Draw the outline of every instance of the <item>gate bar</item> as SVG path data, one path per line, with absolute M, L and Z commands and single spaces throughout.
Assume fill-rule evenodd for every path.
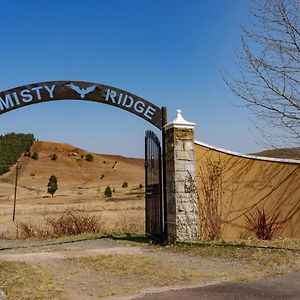
M 162 180 L 163 204 L 163 217 L 164 221 L 163 232 L 163 240 L 166 241 L 167 239 L 168 226 L 167 221 L 167 199 L 166 180 L 166 161 L 165 136 L 165 131 L 164 127 L 167 123 L 167 107 L 162 107 L 162 170 L 163 176 Z

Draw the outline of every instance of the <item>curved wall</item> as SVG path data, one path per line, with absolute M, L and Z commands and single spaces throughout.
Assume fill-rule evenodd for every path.
M 268 216 L 273 216 L 279 214 L 278 220 L 282 229 L 278 232 L 277 236 L 286 237 L 300 238 L 300 161 L 283 159 L 272 159 L 253 156 L 243 155 L 217 148 L 195 141 L 196 173 L 198 194 L 201 201 L 204 199 L 205 185 L 207 190 L 207 183 L 210 166 L 219 166 L 220 181 L 218 189 L 221 189 L 218 206 L 219 214 L 222 220 L 222 237 L 231 239 L 238 238 L 244 238 L 250 236 L 245 216 L 255 212 L 257 208 L 264 209 Z

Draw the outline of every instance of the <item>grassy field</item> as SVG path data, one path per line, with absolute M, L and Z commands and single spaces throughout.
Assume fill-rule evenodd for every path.
M 140 224 L 140 230 L 143 231 L 144 213 L 144 163 L 142 159 L 127 158 L 119 156 L 93 154 L 93 162 L 85 160 L 87 152 L 67 144 L 44 142 L 35 142 L 31 151 L 39 152 L 39 160 L 34 160 L 27 157 L 20 157 L 21 167 L 19 175 L 16 214 L 16 222 L 12 224 L 12 214 L 15 173 L 14 167 L 10 172 L 0 176 L 0 234 L 12 234 L 15 230 L 15 223 L 28 223 L 39 226 L 44 226 L 45 218 L 54 216 L 67 210 L 81 210 L 98 216 L 103 222 L 103 231 L 114 231 L 124 219 L 129 218 Z M 58 189 L 53 198 L 47 193 L 47 185 L 50 175 L 58 176 Z M 111 187 L 113 191 L 112 197 L 105 197 L 104 192 L 107 186 Z M 58 159 L 53 161 L 51 157 L 55 153 Z M 128 187 L 122 187 L 124 182 L 128 182 Z

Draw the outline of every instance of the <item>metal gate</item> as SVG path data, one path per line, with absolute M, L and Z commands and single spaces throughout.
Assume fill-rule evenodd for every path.
M 146 205 L 145 209 L 146 225 L 146 234 L 155 239 L 162 241 L 163 239 L 163 216 L 162 193 L 162 168 L 161 151 L 161 147 L 159 139 L 154 132 L 150 131 L 146 131 L 145 140 L 145 181 Z

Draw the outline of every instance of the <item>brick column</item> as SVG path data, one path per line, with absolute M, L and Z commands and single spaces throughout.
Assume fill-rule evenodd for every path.
M 179 241 L 192 241 L 198 238 L 199 234 L 198 219 L 198 210 L 195 184 L 195 165 L 194 142 L 194 132 L 195 124 L 184 120 L 181 115 L 181 111 L 177 109 L 177 115 L 174 121 L 164 126 L 165 134 L 166 160 L 166 182 L 167 204 L 167 242 L 172 243 Z

